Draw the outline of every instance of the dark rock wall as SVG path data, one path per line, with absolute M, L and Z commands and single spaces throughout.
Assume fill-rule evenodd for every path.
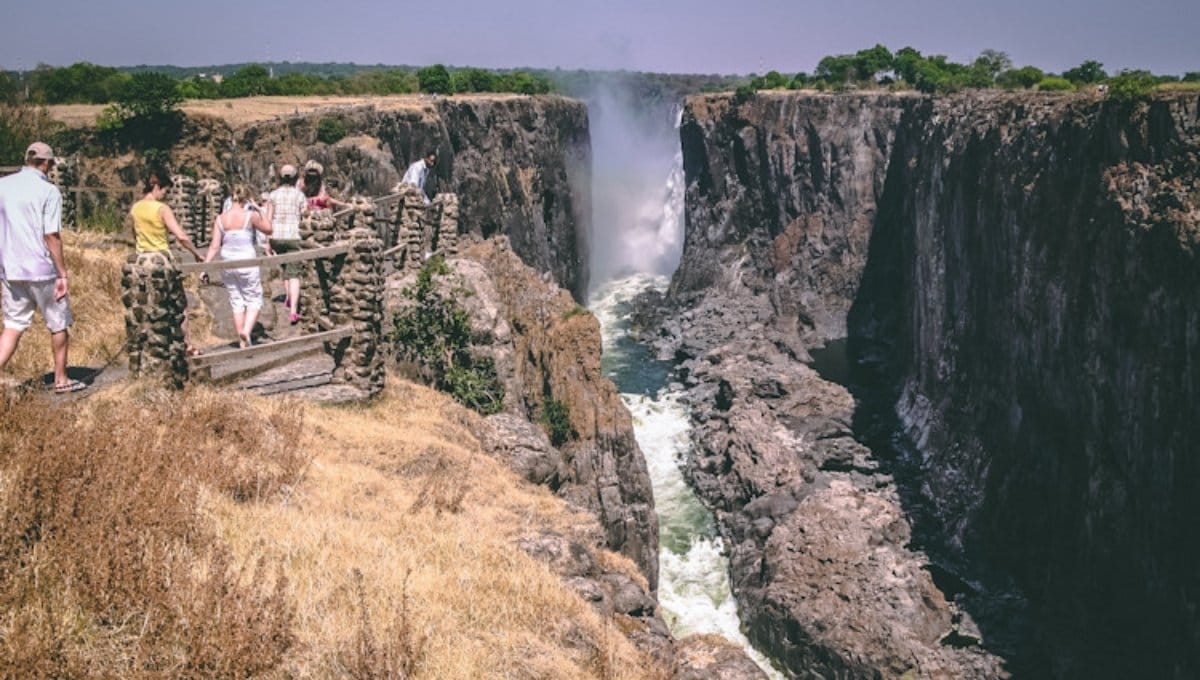
M 314 159 L 322 163 L 333 194 L 344 199 L 352 195 L 379 196 L 390 193 L 409 165 L 428 150 L 436 150 L 440 157 L 429 181 L 429 190 L 459 194 L 461 232 L 485 237 L 500 233 L 507 235 L 521 259 L 540 272 L 548 272 L 578 300 L 582 300 L 588 284 L 588 236 L 591 217 L 590 189 L 591 153 L 587 109 L 582 102 L 557 96 L 473 95 L 395 103 L 385 98 L 380 105 L 341 106 L 232 128 L 223 121 L 201 116 L 188 121 L 183 141 L 171 151 L 171 166 L 216 178 L 225 183 L 245 182 L 256 190 L 272 187 L 272 167 Z M 141 181 L 146 165 L 140 158 L 126 157 L 84 160 L 97 183 L 119 182 L 132 186 Z M 317 140 L 318 125 L 325 117 L 340 120 L 348 135 L 331 145 Z
M 1192 423 L 1200 397 L 1200 271 L 1195 253 L 1200 209 L 1200 100 L 1181 94 L 1147 104 L 1121 104 L 1092 97 L 1021 94 L 965 95 L 937 100 L 908 96 L 761 94 L 738 106 L 718 96 L 690 99 L 681 135 L 689 184 L 685 254 L 671 289 L 675 302 L 697 316 L 710 313 L 702 299 L 718 297 L 724 309 L 760 307 L 769 327 L 755 332 L 806 360 L 808 348 L 844 334 L 884 351 L 898 390 L 897 412 L 919 449 L 919 483 L 947 548 L 1006 567 L 1033 599 L 1056 676 L 1128 674 L 1186 678 L 1200 671 L 1200 427 Z
M 1200 428 L 1193 422 L 1200 402 L 1200 230 L 1200 121 L 1196 96 L 1131 106 L 1090 100 L 958 99 L 930 102 L 905 126 L 896 159 L 910 169 L 897 185 L 899 209 L 886 226 L 899 231 L 901 277 L 892 282 L 904 295 L 897 329 L 903 346 L 898 357 L 904 380 L 897 410 L 925 455 L 921 475 L 948 534 L 1008 567 L 1051 615 L 1051 643 L 1061 649 L 1058 672 L 1068 675 L 1147 674 L 1156 677 L 1188 677 L 1200 671 Z
M 915 98 L 884 95 L 794 97 L 783 94 L 764 94 L 739 105 L 723 95 L 692 97 L 685 110 L 680 130 L 687 184 L 685 245 L 682 260 L 671 287 L 676 298 L 715 287 L 769 294 L 779 326 L 793 330 L 810 344 L 845 335 L 845 318 L 857 289 L 898 123 L 905 110 L 917 103 Z

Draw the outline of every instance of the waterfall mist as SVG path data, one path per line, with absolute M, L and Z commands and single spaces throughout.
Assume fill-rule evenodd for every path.
M 682 215 L 684 185 L 678 131 L 680 103 L 666 100 L 647 101 L 616 80 L 598 84 L 583 96 L 588 105 L 593 155 L 593 217 L 590 238 L 590 271 L 593 291 L 613 279 L 636 273 L 670 275 L 677 266 L 682 249 L 683 230 Z

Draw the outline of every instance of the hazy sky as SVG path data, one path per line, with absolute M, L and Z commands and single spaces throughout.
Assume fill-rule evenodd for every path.
M 0 68 L 29 68 L 40 62 L 61 65 L 84 60 L 107 65 L 165 64 L 196 65 L 251 61 L 333 61 L 366 63 L 552 67 L 734 73 L 811 70 L 822 55 L 849 52 L 881 42 L 894 49 L 907 45 L 960 60 L 972 59 L 983 47 L 1004 50 L 1020 65 L 1032 64 L 1058 71 L 1094 57 L 1111 70 L 1135 66 L 1165 73 L 1200 71 L 1200 0 L 920 0 L 905 2 L 894 0 L 609 0 L 602 2 L 568 0 L 436 0 L 418 3 L 401 0 L 290 0 L 285 3 L 248 0 L 187 0 L 179 3 L 112 0 L 32 2 L 5 0 L 0 27 Z

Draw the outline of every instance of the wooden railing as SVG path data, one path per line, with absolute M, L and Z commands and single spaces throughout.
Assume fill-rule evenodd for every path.
M 352 324 L 323 329 L 317 332 L 255 346 L 217 351 L 188 357 L 189 369 L 201 379 L 211 379 L 211 370 L 214 365 L 225 362 L 250 359 L 254 357 L 286 350 L 295 350 L 314 347 L 349 337 L 355 332 Z M 351 248 L 348 243 L 277 255 L 231 260 L 220 260 L 180 264 L 178 268 L 182 274 L 215 272 L 228 269 L 271 266 L 322 259 L 348 254 Z
M 219 271 L 227 269 L 270 266 L 327 258 L 348 253 L 351 247 L 347 243 L 319 248 L 304 250 L 285 254 L 235 260 L 217 260 L 210 262 L 202 262 L 188 263 L 179 265 L 180 271 L 186 274 Z

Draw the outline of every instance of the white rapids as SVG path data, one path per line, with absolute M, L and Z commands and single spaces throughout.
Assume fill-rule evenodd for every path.
M 691 447 L 689 410 L 680 400 L 681 394 L 666 386 L 667 367 L 629 337 L 629 302 L 638 294 L 650 288 L 666 289 L 666 277 L 638 274 L 609 283 L 593 293 L 591 307 L 601 324 L 605 372 L 616 382 L 622 398 L 633 417 L 634 433 L 648 465 L 660 527 L 660 558 L 659 599 L 668 626 L 676 637 L 694 634 L 717 634 L 743 647 L 772 680 L 783 678 L 743 635 L 728 576 L 727 558 L 713 519 L 687 483 L 680 469 Z

